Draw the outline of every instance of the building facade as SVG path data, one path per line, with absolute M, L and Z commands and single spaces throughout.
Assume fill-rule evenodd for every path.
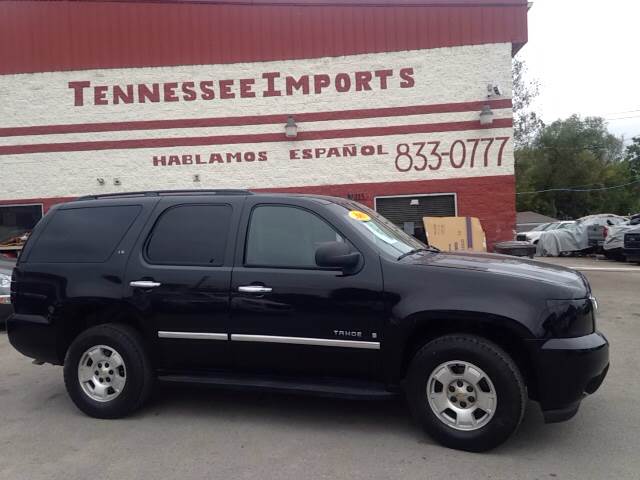
M 134 2 L 0 1 L 0 234 L 22 229 L 56 203 L 87 194 L 161 189 L 226 188 L 319 193 L 353 198 L 372 207 L 404 227 L 428 215 L 460 215 L 480 217 L 489 244 L 511 238 L 515 223 L 511 57 L 526 41 L 527 2 L 518 0 L 313 1 L 293 0 L 237 0 L 233 2 L 199 1 Z

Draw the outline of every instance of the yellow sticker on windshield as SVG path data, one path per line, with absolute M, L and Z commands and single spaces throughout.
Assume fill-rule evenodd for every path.
M 353 210 L 349 212 L 349 217 L 356 220 L 364 222 L 367 222 L 371 220 L 371 217 L 367 214 L 361 211 Z

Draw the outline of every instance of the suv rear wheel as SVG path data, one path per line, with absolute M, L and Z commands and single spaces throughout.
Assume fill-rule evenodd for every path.
M 66 354 L 64 366 L 64 380 L 69 395 L 77 407 L 89 416 L 100 418 L 119 418 L 127 415 L 141 406 L 150 394 L 153 377 L 150 363 L 139 334 L 132 328 L 125 325 L 113 324 L 106 324 L 91 328 L 82 333 L 73 341 Z
M 504 350 L 488 340 L 476 336 L 459 334 L 444 336 L 430 342 L 418 351 L 411 362 L 405 384 L 407 398 L 414 415 L 419 422 L 432 437 L 444 445 L 453 448 L 477 452 L 489 450 L 504 442 L 516 429 L 522 421 L 526 405 L 526 388 L 521 374 L 513 361 Z

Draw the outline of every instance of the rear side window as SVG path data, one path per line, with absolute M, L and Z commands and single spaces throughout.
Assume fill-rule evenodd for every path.
M 142 207 L 138 205 L 120 206 L 90 207 L 58 210 L 51 219 L 38 239 L 29 258 L 31 262 L 74 263 L 101 263 L 106 261 L 114 251 L 140 212 Z
M 231 221 L 232 209 L 229 205 L 180 205 L 168 209 L 161 215 L 152 232 L 148 242 L 146 252 L 147 260 L 154 264 L 177 265 L 202 265 L 219 266 L 223 265 L 228 235 Z

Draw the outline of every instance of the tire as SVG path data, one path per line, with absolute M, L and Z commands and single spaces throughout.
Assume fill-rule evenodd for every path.
M 517 366 L 504 350 L 484 338 L 463 334 L 440 337 L 423 346 L 415 355 L 410 365 L 404 385 L 408 403 L 415 418 L 429 435 L 443 445 L 451 448 L 475 452 L 487 451 L 503 443 L 515 431 L 522 421 L 527 399 L 525 383 Z M 489 407 L 486 411 L 481 409 L 480 405 Z M 456 398 L 456 403 L 452 404 L 451 398 Z M 435 410 L 443 411 L 438 415 Z M 440 384 L 438 378 L 445 381 Z
M 83 412 L 91 417 L 109 419 L 124 417 L 141 407 L 148 398 L 152 390 L 153 374 L 150 362 L 139 333 L 129 326 L 118 324 L 104 324 L 86 330 L 73 341 L 66 354 L 64 365 L 64 379 L 67 392 L 76 406 Z M 86 381 L 81 382 L 80 377 L 81 373 Z

